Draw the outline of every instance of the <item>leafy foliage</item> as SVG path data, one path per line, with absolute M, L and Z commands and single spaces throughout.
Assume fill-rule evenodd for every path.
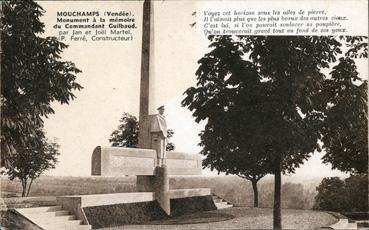
M 345 179 L 344 181 L 338 178 L 339 177 L 324 178 L 320 184 L 317 188 L 318 193 L 315 198 L 314 209 L 330 211 L 345 212 L 368 212 L 368 186 L 367 175 L 356 175 Z
M 49 103 L 57 101 L 63 104 L 67 103 L 75 97 L 72 91 L 82 89 L 82 86 L 76 83 L 76 73 L 82 72 L 71 62 L 61 60 L 61 52 L 68 46 L 61 42 L 54 37 L 43 37 L 39 36 L 44 32 L 44 25 L 39 18 L 43 15 L 44 11 L 38 4 L 31 0 L 17 1 L 1 1 L 3 13 L 1 18 L 2 24 L 2 29 L 1 38 L 2 44 L 1 83 L 1 154 L 2 164 L 6 163 L 13 154 L 19 154 L 22 148 L 27 149 L 31 146 L 41 149 L 44 144 L 42 140 L 43 134 L 38 133 L 38 129 L 43 126 L 42 117 L 46 117 L 54 112 Z M 38 135 L 41 139 L 33 138 Z
M 354 80 L 358 78 L 355 64 L 350 58 L 341 58 L 338 65 L 332 70 L 332 79 L 327 80 L 329 103 L 333 106 L 328 106 L 323 131 L 322 129 L 324 147 L 327 151 L 322 160 L 326 163 L 330 162 L 334 168 L 351 173 L 365 173 L 368 169 L 368 128 L 367 85 L 367 81 L 359 85 L 354 84 Z
M 111 142 L 113 147 L 137 147 L 138 143 L 138 122 L 136 117 L 127 113 L 123 113 L 122 117 L 119 121 L 120 123 L 117 129 L 113 131 L 109 140 L 109 142 Z
M 369 206 L 368 198 L 369 200 L 368 193 L 368 175 L 364 173 L 365 174 L 360 174 L 352 176 L 349 177 L 344 180 L 345 184 L 345 190 L 348 203 L 347 205 L 348 207 L 348 211 L 353 212 L 368 212 L 368 204 Z
M 23 148 L 17 149 L 17 153 L 12 155 L 8 160 L 9 166 L 7 173 L 10 180 L 14 180 L 16 178 L 20 180 L 22 185 L 22 196 L 28 196 L 30 190 L 33 182 L 45 171 L 52 168 L 55 168 L 55 164 L 57 163 L 57 156 L 60 155 L 59 150 L 59 145 L 53 142 L 49 142 L 44 136 L 43 131 L 37 129 L 37 136 L 34 138 L 40 139 L 43 145 L 34 145 L 33 142 L 27 144 L 28 148 Z
M 136 117 L 128 113 L 123 113 L 122 117 L 119 121 L 120 123 L 117 129 L 113 131 L 110 137 L 109 141 L 112 145 L 114 147 L 127 147 L 136 148 L 138 144 L 139 123 Z M 175 147 L 174 143 L 168 142 L 166 146 L 166 150 L 168 151 L 172 151 L 176 148 Z M 174 135 L 174 131 L 168 128 L 167 133 L 167 137 L 168 139 L 172 137 Z
M 344 182 L 337 177 L 333 177 L 331 178 L 324 178 L 319 186 L 318 188 L 317 186 L 318 195 L 315 197 L 316 203 L 314 208 L 319 209 L 333 211 L 340 211 L 342 210 L 344 205 L 343 204 L 345 199 L 344 196 Z
M 261 36 L 209 36 L 211 51 L 198 61 L 199 65 L 197 72 L 197 85 L 186 90 L 182 105 L 187 107 L 192 111 L 196 121 L 207 120 L 206 128 L 200 135 L 203 149 L 201 153 L 206 156 L 203 165 L 225 172 L 234 174 L 247 173 L 275 173 L 275 203 L 274 228 L 281 229 L 280 206 L 281 172 L 292 173 L 316 150 L 321 151 L 318 140 L 322 140 L 327 153 L 324 158 L 326 162 L 331 162 L 334 167 L 348 171 L 360 171 L 364 169 L 359 164 L 367 164 L 367 147 L 367 135 L 366 80 L 361 85 L 352 83 L 361 80 L 357 73 L 354 57 L 367 57 L 367 37 L 335 37 L 295 36 L 291 37 L 271 36 L 267 37 Z M 341 113 L 349 106 L 355 106 L 347 117 Z M 348 51 L 343 54 L 341 41 L 348 45 Z M 325 76 L 325 71 L 332 67 L 331 78 Z M 348 159 L 352 161 L 341 166 L 342 161 Z M 355 127 L 350 135 L 348 127 Z M 336 135 L 339 126 L 341 135 Z M 335 120 L 335 116 L 340 116 L 340 120 Z M 337 146 L 338 141 L 343 144 Z M 350 153 L 352 157 L 345 157 Z M 343 134 L 349 134 L 347 138 Z
M 270 171 L 270 169 L 263 149 L 250 148 L 250 142 L 257 142 L 258 135 L 248 135 L 251 129 L 256 131 L 257 125 L 265 124 L 264 119 L 255 112 L 264 99 L 264 95 L 259 94 L 264 88 L 260 81 L 260 78 L 255 69 L 250 62 L 243 60 L 242 43 L 232 41 L 231 37 L 221 37 L 210 45 L 215 48 L 199 60 L 200 66 L 197 72 L 198 78 L 197 88 L 189 88 L 186 92 L 188 96 L 183 102 L 184 105 L 188 105 L 190 109 L 196 109 L 194 113 L 197 120 L 208 119 L 208 123 L 200 136 L 202 149 L 201 154 L 206 156 L 203 162 L 203 166 L 215 169 L 219 172 L 224 172 L 237 175 L 248 180 L 252 181 L 254 189 L 254 205 L 258 207 L 257 182 Z M 256 152 L 260 154 L 252 154 Z
M 326 152 L 323 158 L 323 162 L 332 164 L 332 167 L 342 171 L 356 174 L 367 173 L 368 167 L 368 109 L 367 105 L 368 101 L 367 95 L 368 87 L 367 79 L 368 75 L 360 77 L 355 62 L 355 58 L 368 58 L 367 37 L 353 37 L 349 36 L 345 37 L 341 36 L 340 40 L 344 42 L 348 49 L 343 56 L 338 59 L 337 63 L 332 69 L 330 74 L 331 78 L 325 80 L 325 89 L 321 96 L 324 100 L 325 104 L 325 115 L 324 124 L 321 132 L 322 136 L 323 146 Z
M 167 142 L 166 149 L 166 151 L 173 151 L 175 150 L 175 146 L 174 143 L 170 142 Z M 168 129 L 167 132 L 167 137 L 169 140 L 172 136 L 173 138 L 174 133 L 175 132 L 171 129 Z

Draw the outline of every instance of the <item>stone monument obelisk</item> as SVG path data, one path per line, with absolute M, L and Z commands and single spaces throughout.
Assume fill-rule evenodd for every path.
M 140 128 L 138 146 L 140 148 L 150 148 L 149 136 L 148 129 L 149 124 L 148 117 L 151 106 L 150 96 L 152 97 L 153 93 L 150 86 L 152 83 L 154 71 L 154 62 L 153 58 L 154 50 L 154 19 L 153 12 L 154 14 L 153 2 L 150 0 L 145 0 L 143 6 L 142 38 L 141 69 L 140 91 L 139 114 L 139 126 Z
M 154 95 L 150 80 L 153 80 L 154 70 L 154 8 L 152 0 L 144 0 L 143 9 L 142 38 L 141 74 L 140 89 L 139 123 L 139 133 L 138 148 L 147 149 L 153 148 L 153 145 L 151 135 L 151 127 L 156 115 L 149 115 L 150 109 L 152 109 L 152 100 Z M 169 178 L 166 165 L 158 164 L 160 159 L 158 158 L 156 163 L 158 167 L 155 170 L 155 176 L 137 176 L 137 187 L 138 191 L 144 191 L 145 185 L 150 184 L 154 184 L 155 190 L 155 197 L 161 208 L 170 216 Z M 154 150 L 158 152 L 158 148 Z M 162 159 L 164 163 L 166 159 Z
M 153 20 L 153 16 L 152 13 L 153 9 L 151 0 L 145 0 L 143 6 L 143 12 L 142 35 L 142 45 L 141 66 L 141 70 L 140 93 L 140 98 L 139 117 L 139 121 L 142 121 L 144 117 L 148 115 L 149 111 L 150 81 L 150 75 L 153 72 L 151 68 L 153 67 L 150 54 L 152 53 L 151 48 L 153 44 L 154 33 L 153 30 L 151 20 Z

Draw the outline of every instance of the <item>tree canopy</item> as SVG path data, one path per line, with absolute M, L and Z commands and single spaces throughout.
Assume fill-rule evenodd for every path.
M 62 60 L 60 55 L 67 45 L 59 41 L 54 37 L 44 37 L 40 36 L 44 33 L 44 24 L 39 20 L 44 12 L 41 6 L 32 0 L 16 1 L 2 1 L 2 13 L 1 17 L 2 27 L 1 40 L 2 44 L 1 71 L 1 153 L 2 164 L 6 163 L 9 157 L 14 154 L 28 148 L 31 143 L 33 146 L 37 145 L 41 148 L 43 144 L 42 139 L 37 132 L 43 125 L 42 118 L 55 112 L 49 103 L 56 101 L 64 104 L 75 98 L 73 91 L 83 89 L 76 81 L 76 75 L 81 71 L 71 62 Z
M 250 63 L 242 58 L 243 55 L 241 47 L 242 43 L 233 41 L 230 37 L 223 37 L 212 44 L 214 48 L 212 51 L 199 61 L 200 66 L 197 72 L 199 78 L 198 89 L 191 88 L 187 91 L 188 97 L 182 102 L 192 108 L 196 108 L 195 114 L 198 121 L 201 119 L 208 119 L 205 129 L 200 136 L 202 149 L 201 153 L 207 157 L 203 160 L 203 167 L 209 167 L 218 171 L 237 175 L 251 181 L 254 189 L 254 206 L 258 206 L 258 201 L 257 182 L 270 171 L 270 165 L 266 159 L 266 155 L 257 143 L 260 136 L 252 134 L 262 125 L 265 124 L 257 106 L 265 100 L 265 96 L 261 94 L 265 87 L 261 82 L 256 70 L 250 67 Z M 248 78 L 243 78 L 243 76 L 248 76 Z M 194 101 L 193 96 L 197 97 Z M 252 154 L 256 152 L 260 154 Z
M 331 73 L 332 78 L 326 80 L 326 89 L 324 93 L 328 101 L 326 108 L 326 114 L 322 131 L 322 136 L 323 146 L 326 152 L 323 158 L 323 162 L 332 164 L 333 168 L 346 172 L 355 174 L 362 173 L 367 173 L 368 167 L 368 126 L 367 87 L 368 89 L 367 80 L 360 84 L 356 82 L 361 82 L 355 63 L 351 57 L 341 57 L 337 66 L 336 64 Z M 366 53 L 362 54 L 367 57 Z
M 361 79 L 356 71 L 355 57 L 367 57 L 367 37 L 272 36 L 209 36 L 211 51 L 198 61 L 199 65 L 197 72 L 197 85 L 186 90 L 182 105 L 187 107 L 192 111 L 196 121 L 207 120 L 207 124 L 201 135 L 202 154 L 206 156 L 204 163 L 215 169 L 231 173 L 241 172 L 240 162 L 245 162 L 244 167 L 262 168 L 268 172 L 273 172 L 275 178 L 274 229 L 281 229 L 280 199 L 281 181 L 281 172 L 292 173 L 316 150 L 321 151 L 318 140 L 322 140 L 327 151 L 325 161 L 338 168 L 343 158 L 338 155 L 354 154 L 350 158 L 355 159 L 359 156 L 367 156 L 367 148 L 360 144 L 367 144 L 367 138 L 353 138 L 365 135 L 365 129 L 350 135 L 346 140 L 356 147 L 349 148 L 348 143 L 345 144 L 346 152 L 341 154 L 331 145 L 334 141 L 342 142 L 342 137 L 335 136 L 335 123 L 329 120 L 337 116 L 341 117 L 338 126 L 342 126 L 341 135 L 350 130 L 344 127 L 359 127 L 367 129 L 366 102 L 366 82 Z M 348 108 L 347 100 L 354 100 L 355 98 L 361 102 L 349 105 L 357 107 L 349 112 L 353 115 L 345 116 L 338 108 L 344 105 Z M 348 167 L 358 168 L 358 161 L 351 161 Z M 343 79 L 352 83 L 342 88 Z M 346 44 L 348 48 L 345 53 L 341 47 Z M 324 73 L 331 68 L 330 76 Z M 354 92 L 349 93 L 350 86 Z
M 329 211 L 344 212 L 367 212 L 368 208 L 368 180 L 367 176 L 363 175 L 354 175 L 356 176 L 351 176 L 343 180 L 337 177 L 330 177 L 324 178 L 316 189 L 318 193 L 315 197 L 314 209 Z
M 112 145 L 114 147 L 137 147 L 138 143 L 138 122 L 136 117 L 128 113 L 123 113 L 123 114 L 120 120 L 119 119 L 120 124 L 118 125 L 117 129 L 113 131 L 110 137 L 109 141 Z

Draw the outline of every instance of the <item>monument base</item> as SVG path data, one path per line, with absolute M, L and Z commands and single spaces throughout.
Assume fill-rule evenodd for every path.
M 216 207 L 211 196 L 210 189 L 204 188 L 196 189 L 182 189 L 169 191 L 170 199 L 170 206 L 171 214 L 169 217 L 156 200 L 153 192 L 125 193 L 72 196 L 57 197 L 57 205 L 61 205 L 63 209 L 68 211 L 75 215 L 86 224 L 92 225 L 93 228 L 97 228 L 112 227 L 129 224 L 141 224 L 156 220 L 160 220 L 171 217 L 205 211 L 216 210 Z
M 170 203 L 171 215 L 169 216 L 161 209 L 157 201 L 134 203 L 130 203 L 109 205 L 88 207 L 84 207 L 83 210 L 87 219 L 89 224 L 94 228 L 100 228 L 113 227 L 131 224 L 148 224 L 152 221 L 161 220 L 172 217 L 175 217 L 187 214 L 206 211 L 216 210 L 216 209 L 211 196 L 200 196 L 198 197 L 191 197 L 175 199 L 171 199 Z
M 107 205 L 102 206 L 98 206 L 82 207 L 89 224 L 93 227 L 93 229 L 99 228 L 112 227 L 120 226 L 130 224 L 139 224 L 147 222 L 153 220 L 159 220 L 164 219 L 168 217 L 164 211 L 160 208 L 159 204 L 155 201 L 149 201 L 151 202 L 130 203 Z

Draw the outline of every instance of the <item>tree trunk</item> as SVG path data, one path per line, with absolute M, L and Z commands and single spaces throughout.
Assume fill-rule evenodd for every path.
M 34 180 L 33 178 L 32 178 L 28 187 L 27 193 L 26 195 L 28 198 L 30 191 L 30 189 Z
M 279 154 L 275 163 L 276 163 L 274 171 L 275 177 L 274 196 L 274 200 L 273 219 L 273 229 L 276 230 L 281 230 L 282 228 L 281 206 L 281 157 Z
M 22 180 L 22 197 L 25 197 L 26 193 L 27 185 L 27 180 L 23 179 Z
M 254 194 L 254 207 L 258 207 L 258 191 L 257 184 L 257 180 L 251 180 Z

